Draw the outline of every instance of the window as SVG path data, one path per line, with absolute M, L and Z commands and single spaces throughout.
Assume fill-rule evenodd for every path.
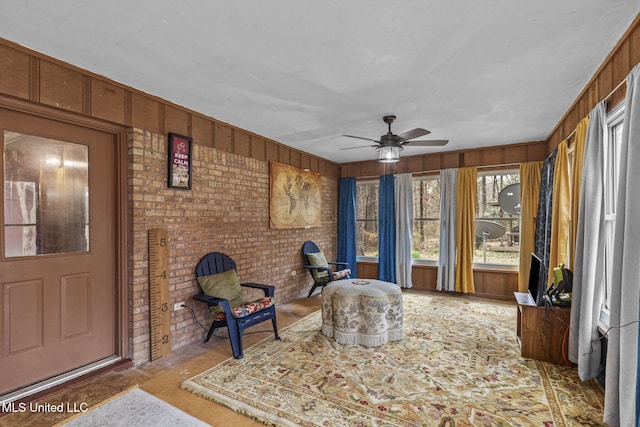
M 476 232 L 474 258 L 474 263 L 480 263 L 510 265 L 519 265 L 519 201 L 520 189 L 517 185 L 520 181 L 519 172 L 511 170 L 503 171 L 479 172 L 477 183 L 477 202 L 476 219 L 480 221 L 476 222 Z M 482 236 L 483 231 L 488 232 L 486 243 Z
M 432 176 L 430 177 L 422 177 L 413 179 L 413 208 L 414 212 L 413 237 L 413 248 L 412 257 L 417 259 L 430 260 L 438 260 L 439 256 L 440 220 L 440 181 L 439 176 Z
M 604 181 L 605 235 L 605 293 L 603 305 L 604 310 L 608 310 L 611 293 L 612 267 L 616 214 L 616 207 L 621 143 L 623 127 L 623 118 L 624 108 L 621 106 L 611 111 L 607 118 L 607 134 L 605 138 L 604 167 Z
M 510 195 L 517 200 L 506 210 L 500 206 L 499 196 L 504 189 L 519 182 L 519 172 L 515 170 L 481 172 L 478 177 L 478 194 L 477 219 L 494 224 L 503 231 L 498 237 L 487 240 L 486 249 L 482 238 L 476 237 L 476 246 L 473 262 L 503 265 L 519 265 L 519 185 L 515 193 L 507 191 L 503 196 Z M 440 175 L 432 175 L 413 178 L 413 243 L 412 258 L 419 260 L 434 261 L 439 260 L 440 230 Z M 374 181 L 359 181 L 356 186 L 356 248 L 358 257 L 378 257 L 378 217 L 379 181 Z
M 88 147 L 84 145 L 61 141 L 10 131 L 4 131 L 4 253 L 6 257 L 15 257 L 73 252 L 84 252 L 89 251 Z
M 358 182 L 356 186 L 356 255 L 360 257 L 378 257 L 378 214 L 379 192 L 379 181 L 367 181 L 365 182 Z

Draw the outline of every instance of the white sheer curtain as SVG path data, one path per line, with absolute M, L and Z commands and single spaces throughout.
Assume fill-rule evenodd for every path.
M 599 372 L 601 353 L 597 327 L 601 305 L 603 300 L 604 264 L 604 145 L 606 105 L 603 101 L 591 110 L 585 146 L 575 257 L 571 315 L 571 329 L 573 333 L 569 335 L 569 359 L 578 365 L 578 374 L 583 381 L 597 377 Z
M 411 174 L 400 174 L 395 176 L 394 184 L 395 198 L 396 245 L 396 283 L 403 288 L 412 288 L 411 274 L 412 262 L 412 244 L 413 222 L 413 197 L 412 178 Z
M 440 172 L 440 245 L 437 278 L 437 290 L 444 291 L 455 291 L 456 240 L 456 202 L 457 180 L 457 169 L 445 169 Z
M 636 426 L 636 415 L 638 356 L 638 329 L 640 294 L 640 193 L 636 187 L 640 181 L 640 86 L 640 65 L 636 65 L 627 78 L 623 132 L 621 141 L 619 178 L 612 266 L 612 289 L 610 301 L 610 326 L 615 326 L 609 333 L 607 360 L 605 394 L 605 422 L 609 425 Z

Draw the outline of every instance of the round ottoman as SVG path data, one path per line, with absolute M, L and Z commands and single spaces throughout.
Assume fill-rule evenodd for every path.
M 381 346 L 389 341 L 402 340 L 403 309 L 401 288 L 397 284 L 371 279 L 364 280 L 358 279 L 347 279 L 333 282 L 324 287 L 321 295 L 322 303 L 322 332 L 325 336 L 332 337 L 339 343 L 343 345 L 361 345 L 369 347 Z

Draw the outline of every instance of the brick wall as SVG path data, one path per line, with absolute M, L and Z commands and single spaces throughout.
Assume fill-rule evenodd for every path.
M 194 302 L 191 297 L 199 291 L 194 272 L 197 261 L 209 251 L 222 251 L 236 260 L 240 281 L 272 284 L 276 286 L 276 303 L 307 295 L 311 285 L 311 278 L 303 266 L 301 247 L 304 241 L 310 239 L 316 241 L 331 259 L 335 257 L 338 188 L 336 179 L 322 178 L 322 224 L 321 228 L 276 230 L 269 228 L 269 163 L 201 145 L 194 139 L 192 172 L 193 180 L 192 190 L 167 189 L 167 142 L 165 136 L 134 128 L 128 134 L 128 164 L 129 230 L 130 352 L 136 365 L 147 362 L 150 354 L 149 322 L 148 230 L 154 228 L 166 228 L 169 237 L 170 305 L 183 300 L 195 310 L 198 320 L 208 327 L 208 311 L 205 306 Z M 173 349 L 202 340 L 205 333 L 193 320 L 190 310 L 184 309 L 171 314 L 171 340 Z

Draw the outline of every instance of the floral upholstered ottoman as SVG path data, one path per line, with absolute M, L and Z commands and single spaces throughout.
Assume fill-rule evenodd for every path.
M 403 336 L 403 308 L 401 288 L 397 284 L 370 279 L 366 280 L 352 279 L 333 281 L 322 290 L 322 332 L 325 336 L 332 337 L 339 343 L 343 345 L 363 345 L 369 347 L 381 346 L 389 341 L 401 340 Z

